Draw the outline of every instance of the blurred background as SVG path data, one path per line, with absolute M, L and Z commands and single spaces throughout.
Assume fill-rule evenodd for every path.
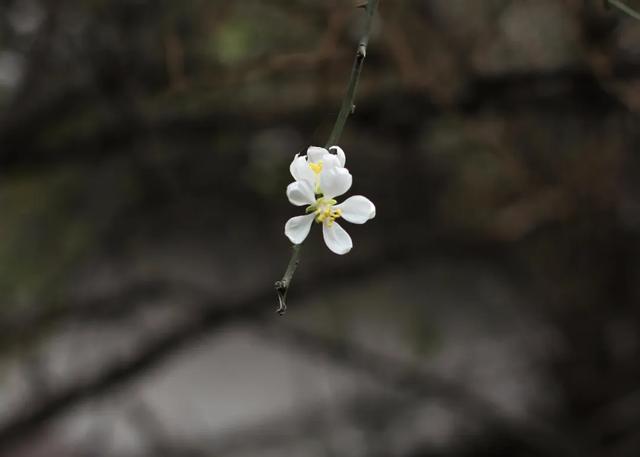
M 344 224 L 356 245 L 348 256 L 329 253 L 316 226 L 307 240 L 289 296 L 289 313 L 279 318 L 273 284 L 283 273 L 291 253 L 283 223 L 300 212 L 284 197 L 293 154 L 326 142 L 344 93 L 364 17 L 353 0 L 59 0 L 5 0 L 0 3 L 0 455 L 13 457 L 278 456 L 523 456 L 638 457 L 640 443 L 640 23 L 596 0 L 381 0 L 356 104 L 341 141 L 354 182 L 351 193 L 367 195 L 377 205 L 377 217 L 363 226 Z

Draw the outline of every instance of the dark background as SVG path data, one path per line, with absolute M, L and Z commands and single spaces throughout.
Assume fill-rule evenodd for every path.
M 355 108 L 341 140 L 354 181 L 351 193 L 367 195 L 377 205 L 377 217 L 363 226 L 344 224 L 355 242 L 347 257 L 328 252 L 316 226 L 306 241 L 284 318 L 277 315 L 273 282 L 283 274 L 291 250 L 282 230 L 287 219 L 300 213 L 284 197 L 292 155 L 326 141 L 344 93 L 364 15 L 350 0 L 77 0 L 0 2 L 0 454 L 13 457 L 88 456 L 572 456 L 637 457 L 640 453 L 640 158 L 640 23 L 596 0 L 381 0 Z

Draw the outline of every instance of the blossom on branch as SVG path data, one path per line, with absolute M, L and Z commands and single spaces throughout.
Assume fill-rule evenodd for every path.
M 295 181 L 287 186 L 287 197 L 292 204 L 298 206 L 307 206 L 306 215 L 290 218 L 285 225 L 285 234 L 293 244 L 301 244 L 306 238 L 314 221 L 322 225 L 324 242 L 331 251 L 340 255 L 348 253 L 353 247 L 351 237 L 335 220 L 342 218 L 351 223 L 362 224 L 376 216 L 375 205 L 366 197 L 358 195 L 350 197 L 340 204 L 334 199 L 348 192 L 352 184 L 352 176 L 344 166 L 346 162 L 344 151 L 336 145 L 328 149 L 312 146 L 308 148 L 306 156 L 296 154 L 290 166 L 290 171 Z

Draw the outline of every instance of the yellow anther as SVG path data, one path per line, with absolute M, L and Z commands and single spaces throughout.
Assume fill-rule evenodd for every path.
M 329 212 L 326 210 L 322 210 L 324 211 L 319 212 L 316 218 L 316 221 L 319 223 L 323 222 L 327 217 L 330 217 Z
M 315 174 L 319 175 L 321 172 L 323 168 L 323 162 L 321 161 L 317 161 L 319 162 L 313 162 L 309 163 L 309 167 Z
M 315 221 L 318 223 L 325 223 L 328 227 L 332 226 L 336 219 L 340 218 L 342 215 L 342 210 L 338 208 L 334 208 L 335 200 L 331 199 L 323 199 L 321 198 L 316 202 L 317 208 L 315 211 L 316 216 Z

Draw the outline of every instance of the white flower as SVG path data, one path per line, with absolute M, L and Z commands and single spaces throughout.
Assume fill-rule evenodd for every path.
M 290 172 L 296 181 L 306 181 L 311 185 L 315 193 L 320 193 L 320 177 L 323 173 L 335 168 L 344 168 L 346 162 L 346 158 L 342 149 L 337 146 L 333 146 L 329 149 L 337 151 L 335 154 L 330 153 L 327 149 L 310 145 L 305 156 L 296 155 L 290 166 Z
M 287 186 L 287 195 L 291 203 L 297 206 L 308 205 L 306 211 L 307 215 L 294 217 L 288 220 L 285 226 L 285 234 L 293 244 L 301 244 L 308 235 L 313 221 L 322 224 L 324 240 L 330 250 L 337 254 L 345 254 L 350 251 L 353 245 L 349 234 L 335 221 L 341 217 L 351 223 L 362 224 L 374 217 L 376 212 L 374 204 L 364 196 L 353 196 L 338 204 L 334 198 L 342 195 L 348 191 L 352 183 L 352 176 L 344 166 L 346 160 L 345 155 L 341 148 L 334 146 L 329 149 L 337 152 L 333 154 L 326 149 L 312 146 L 307 152 L 307 156 L 296 155 L 290 166 L 291 173 L 296 181 Z

